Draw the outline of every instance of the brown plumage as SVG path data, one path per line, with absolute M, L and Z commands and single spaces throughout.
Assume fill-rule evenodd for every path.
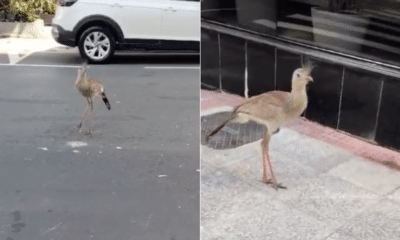
M 307 65 L 295 70 L 292 76 L 292 88 L 291 92 L 277 91 L 272 91 L 252 97 L 236 107 L 233 111 L 231 117 L 205 137 L 207 142 L 211 136 L 212 136 L 222 129 L 228 122 L 235 122 L 244 123 L 250 120 L 252 120 L 264 125 L 267 127 L 267 131 L 261 143 L 263 155 L 262 165 L 263 179 L 263 183 L 272 183 L 274 188 L 285 188 L 277 183 L 273 171 L 268 152 L 270 139 L 273 133 L 279 131 L 279 127 L 302 114 L 306 108 L 308 102 L 306 90 L 306 85 L 313 80 L 310 75 L 313 67 L 308 63 Z M 272 179 L 267 179 L 266 162 L 268 162 L 271 178 Z
M 94 117 L 93 103 L 93 99 L 97 96 L 101 96 L 109 111 L 111 108 L 110 104 L 105 94 L 104 87 L 97 79 L 93 78 L 88 78 L 87 73 L 87 62 L 84 62 L 79 70 L 78 68 L 78 74 L 77 79 L 75 83 L 75 86 L 82 96 L 86 98 L 88 103 L 85 111 L 82 117 L 82 119 L 78 126 L 78 130 L 80 131 L 87 112 L 90 107 L 90 111 L 91 119 L 92 121 Z M 90 132 L 90 127 L 89 129 L 89 134 Z

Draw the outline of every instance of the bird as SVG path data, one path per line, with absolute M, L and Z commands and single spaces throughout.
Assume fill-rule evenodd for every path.
M 108 110 L 110 110 L 111 106 L 107 97 L 105 93 L 104 87 L 99 80 L 87 76 L 87 61 L 83 61 L 82 65 L 78 70 L 78 75 L 75 83 L 75 87 L 81 95 L 85 97 L 87 101 L 87 106 L 83 114 L 82 119 L 78 126 L 78 131 L 81 132 L 82 125 L 85 119 L 86 114 L 90 107 L 90 113 L 91 121 L 93 121 L 94 116 L 93 103 L 93 99 L 98 96 L 101 96 Z M 90 128 L 89 126 L 88 134 L 90 134 Z
M 280 127 L 291 120 L 300 116 L 305 110 L 308 103 L 307 90 L 306 88 L 309 83 L 314 81 L 311 76 L 311 72 L 314 67 L 309 61 L 293 72 L 291 82 L 291 92 L 275 90 L 251 97 L 246 100 L 241 104 L 235 107 L 229 118 L 210 133 L 206 135 L 205 140 L 208 142 L 210 138 L 221 130 L 224 126 L 230 122 L 244 123 L 252 120 L 267 127 L 267 132 L 265 133 L 261 142 L 262 154 L 262 176 L 264 184 L 272 184 L 272 186 L 276 191 L 278 188 L 287 189 L 282 184 L 278 184 L 274 175 L 271 162 L 269 156 L 269 143 L 272 135 L 278 132 Z M 270 173 L 270 180 L 267 176 L 267 163 Z

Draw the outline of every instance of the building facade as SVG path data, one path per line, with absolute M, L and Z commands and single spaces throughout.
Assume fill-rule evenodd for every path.
M 290 91 L 290 82 L 293 71 L 300 66 L 302 61 L 310 60 L 317 66 L 312 73 L 314 80 L 308 87 L 309 104 L 303 116 L 310 120 L 360 137 L 383 146 L 400 150 L 400 2 L 395 0 L 260 0 L 202 0 L 202 45 L 201 49 L 202 87 L 222 90 L 242 95 L 253 96 L 267 91 L 278 90 Z

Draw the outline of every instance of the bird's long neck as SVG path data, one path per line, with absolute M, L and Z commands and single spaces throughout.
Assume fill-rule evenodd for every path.
M 75 85 L 83 85 L 88 84 L 87 74 L 86 72 L 82 74 L 80 74 L 78 75 Z
M 292 86 L 292 88 L 291 92 L 293 103 L 293 108 L 300 107 L 306 105 L 308 100 L 307 97 L 306 86 L 302 84 L 296 85 L 296 84 Z
M 291 93 L 295 95 L 298 94 L 306 94 L 306 85 L 302 84 L 293 84 L 292 87 Z

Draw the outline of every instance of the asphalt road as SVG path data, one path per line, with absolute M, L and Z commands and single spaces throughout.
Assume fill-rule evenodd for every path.
M 0 55 L 0 167 L 0 239 L 11 240 L 78 239 L 163 240 L 199 239 L 199 100 L 199 56 L 141 56 L 123 55 L 115 57 L 109 65 L 89 65 L 88 74 L 101 79 L 111 104 L 110 112 L 99 98 L 95 100 L 96 122 L 95 132 L 91 135 L 77 132 L 77 127 L 87 103 L 74 87 L 78 66 L 82 61 L 77 53 L 42 52 L 32 54 L 13 66 L 9 65 L 7 55 Z M 79 141 L 88 145 L 72 148 L 71 143 Z

